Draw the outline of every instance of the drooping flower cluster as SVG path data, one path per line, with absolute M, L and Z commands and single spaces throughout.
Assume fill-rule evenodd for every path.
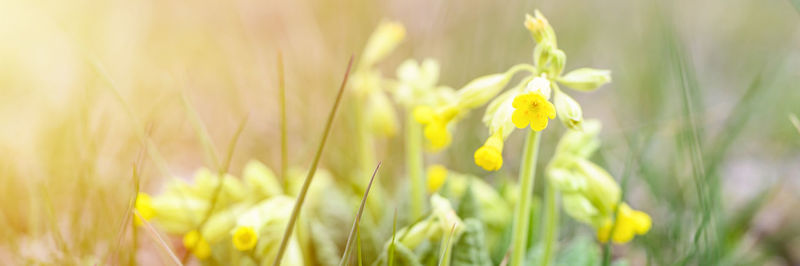
M 651 219 L 646 213 L 632 209 L 626 204 L 620 202 L 621 193 L 620 188 L 608 172 L 587 159 L 597 150 L 600 144 L 597 135 L 600 130 L 600 124 L 597 120 L 585 121 L 582 130 L 570 130 L 563 136 L 558 145 L 554 156 L 547 169 L 548 180 L 562 195 L 565 212 L 575 219 L 588 224 L 596 228 L 599 241 L 606 242 L 609 238 L 616 243 L 624 243 L 629 241 L 636 235 L 644 234 L 650 229 Z M 614 209 L 618 210 L 615 216 Z
M 297 178 L 284 190 L 271 170 L 259 162 L 251 161 L 245 166 L 242 179 L 228 175 L 220 178 L 205 168 L 197 171 L 191 185 L 180 179 L 171 180 L 162 194 L 155 196 L 142 193 L 137 197 L 135 207 L 140 216 L 170 234 L 182 235 L 184 248 L 200 260 L 233 261 L 256 259 L 260 261 L 274 261 L 276 251 L 275 247 L 279 244 L 294 203 L 294 197 L 298 189 Z M 304 259 L 300 250 L 300 244 L 310 240 L 295 236 L 291 239 L 288 254 L 284 259 L 284 265 L 303 265 Z M 318 183 L 311 187 L 318 191 L 324 189 L 332 183 L 329 175 L 325 171 L 317 172 Z M 214 210 L 204 219 L 213 204 Z M 136 219 L 138 225 L 143 221 Z
M 566 127 L 573 129 L 579 129 L 583 120 L 580 105 L 560 89 L 555 83 L 560 83 L 568 87 L 581 91 L 590 91 L 610 81 L 610 72 L 606 70 L 598 70 L 584 67 L 561 76 L 566 60 L 566 54 L 558 48 L 555 33 L 545 17 L 537 10 L 534 16 L 527 16 L 524 24 L 537 44 L 534 48 L 533 65 L 521 64 L 510 68 L 529 71 L 529 76 L 525 77 L 518 85 L 510 89 L 494 99 L 487 108 L 483 121 L 489 129 L 489 137 L 484 145 L 476 150 L 474 157 L 476 164 L 488 171 L 495 171 L 500 169 L 502 165 L 502 143 L 515 128 L 530 128 L 535 131 L 543 131 L 548 125 L 549 120 L 558 117 Z M 552 93 L 554 102 L 549 102 Z M 507 73 L 514 74 L 510 69 Z

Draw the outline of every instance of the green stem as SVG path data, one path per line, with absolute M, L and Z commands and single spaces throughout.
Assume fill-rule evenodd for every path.
M 544 252 L 542 262 L 542 266 L 547 266 L 552 264 L 553 254 L 555 250 L 558 233 L 558 225 L 559 215 L 557 207 L 558 206 L 557 197 L 557 192 L 552 185 L 548 185 L 545 194 L 546 198 L 545 215 L 545 228 L 543 241 L 544 243 Z
M 414 118 L 410 109 L 407 113 L 407 119 L 405 137 L 406 135 L 406 164 L 411 186 L 410 220 L 413 221 L 421 217 L 423 212 L 424 200 L 423 166 L 421 126 Z
M 513 249 L 511 257 L 511 266 L 519 266 L 524 264 L 525 254 L 527 250 L 526 246 L 530 220 L 530 211 L 535 178 L 536 166 L 541 133 L 534 131 L 530 131 L 527 135 L 524 148 L 520 173 L 519 177 L 520 183 L 518 202 L 515 212 L 515 220 L 512 235 L 512 241 Z

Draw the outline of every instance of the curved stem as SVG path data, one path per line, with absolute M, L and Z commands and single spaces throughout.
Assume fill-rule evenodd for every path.
M 548 185 L 545 194 L 546 198 L 545 215 L 545 228 L 543 241 L 544 247 L 544 252 L 542 262 L 542 266 L 547 266 L 552 264 L 553 254 L 555 251 L 558 234 L 558 225 L 559 215 L 557 207 L 558 206 L 557 197 L 557 192 L 552 185 Z
M 527 136 L 525 142 L 520 173 L 519 177 L 520 183 L 518 202 L 515 211 L 515 220 L 512 235 L 512 243 L 511 266 L 519 266 L 524 264 L 528 232 L 530 223 L 530 216 L 532 196 L 533 192 L 540 137 L 540 132 L 530 131 Z
M 411 187 L 411 193 L 410 212 L 411 210 L 410 220 L 413 221 L 421 217 L 423 212 L 424 195 L 423 168 L 422 142 L 421 126 L 414 118 L 410 109 L 407 113 L 407 119 L 405 136 L 406 138 L 406 165 Z

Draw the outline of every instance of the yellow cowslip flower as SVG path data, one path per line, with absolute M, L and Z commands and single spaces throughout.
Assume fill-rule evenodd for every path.
M 439 190 L 446 180 L 447 179 L 448 171 L 444 166 L 437 164 L 428 167 L 427 172 L 427 189 L 429 193 L 434 193 Z
M 208 243 L 197 230 L 192 230 L 184 236 L 183 241 L 184 247 L 196 257 L 199 259 L 205 259 L 211 256 L 211 251 L 210 246 Z
M 538 91 L 531 92 L 523 93 L 514 98 L 512 105 L 515 109 L 512 115 L 512 122 L 519 128 L 525 128 L 530 124 L 532 130 L 536 131 L 540 131 L 546 128 L 548 123 L 548 119 L 552 119 L 556 117 L 555 107 L 545 97 L 545 95 Z
M 155 210 L 153 209 L 152 200 L 148 194 L 139 192 L 137 196 L 135 203 L 135 208 L 141 217 L 145 220 L 149 220 L 155 216 Z M 144 223 L 140 220 L 138 216 L 134 220 L 135 225 L 140 226 Z
M 652 221 L 650 216 L 643 212 L 631 209 L 627 204 L 623 203 L 619 208 L 617 215 L 617 220 L 615 228 L 611 218 L 606 219 L 603 225 L 598 229 L 597 234 L 598 240 L 604 243 L 611 239 L 614 243 L 621 244 L 629 242 L 636 235 L 642 235 L 648 232 L 651 227 Z M 613 227 L 613 236 L 609 236 L 611 233 Z
M 253 227 L 249 226 L 241 226 L 236 228 L 233 234 L 232 238 L 233 244 L 236 249 L 241 251 L 245 251 L 250 250 L 255 247 L 258 241 L 258 235 Z
M 498 170 L 502 167 L 503 161 L 502 157 L 503 141 L 503 137 L 502 133 L 498 131 L 491 135 L 487 140 L 474 154 L 474 158 L 476 165 L 480 166 L 488 171 L 494 171 Z
M 448 146 L 450 143 L 452 138 L 449 131 L 447 130 L 447 126 L 452 119 L 457 115 L 457 109 L 450 107 L 446 107 L 440 111 L 436 111 L 429 107 L 425 106 L 418 106 L 413 111 L 413 115 L 416 121 L 424 126 L 423 134 L 428 141 L 430 150 L 433 151 L 437 151 Z

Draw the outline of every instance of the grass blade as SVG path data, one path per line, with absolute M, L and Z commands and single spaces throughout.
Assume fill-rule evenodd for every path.
M 203 217 L 203 218 L 197 227 L 200 232 L 202 229 L 213 213 L 215 209 L 225 181 L 224 177 L 227 172 L 238 140 L 247 122 L 249 115 L 245 115 L 242 119 L 230 142 L 226 156 L 222 164 L 218 170 L 218 174 L 219 182 L 216 187 L 211 198 L 210 205 Z M 187 260 L 190 252 L 186 252 L 181 260 L 184 264 Z
M 448 235 L 444 238 L 443 237 L 441 255 L 438 266 L 449 266 L 450 264 L 450 254 L 452 249 L 450 247 L 452 244 L 452 239 L 454 235 L 454 231 L 456 226 L 455 222 L 452 226 L 450 231 Z
M 395 208 L 393 219 L 392 236 L 390 244 L 388 250 L 388 266 L 394 266 L 394 254 L 397 229 L 397 209 Z
M 354 234 L 358 232 L 359 225 L 365 206 L 367 200 L 368 194 L 372 185 L 378 170 L 381 166 L 381 162 L 379 162 L 376 167 L 371 177 L 361 201 L 361 203 L 358 210 L 348 237 L 343 255 L 339 264 L 341 266 L 345 265 L 349 261 L 351 244 L 353 239 Z M 359 259 L 360 261 L 360 254 Z
M 161 236 L 152 226 L 149 222 L 144 219 L 138 212 L 139 211 L 134 210 L 134 213 L 137 218 L 141 220 L 143 224 L 148 230 L 147 230 L 153 238 L 159 245 L 163 249 L 170 255 L 170 257 L 176 265 L 184 265 L 178 258 L 167 243 Z
M 798 120 L 798 117 L 794 114 L 789 114 L 789 119 L 796 129 L 797 129 L 798 133 L 800 133 L 800 120 Z
M 286 173 L 288 166 L 288 146 L 287 135 L 288 137 L 287 129 L 286 106 L 286 98 L 285 77 L 282 53 L 279 50 L 277 58 L 277 63 L 279 86 L 280 115 L 281 144 L 281 161 L 280 176 L 285 190 L 288 188 L 288 181 Z
M 319 161 L 333 122 L 337 110 L 342 98 L 343 92 L 346 86 L 352 65 L 353 57 L 351 56 L 346 69 L 344 77 L 338 92 L 337 96 L 326 123 L 319 146 L 300 191 L 294 206 L 280 245 L 277 254 L 276 258 L 273 264 L 275 266 L 280 265 L 280 263 L 287 246 L 289 238 L 291 235 L 300 210 L 304 201 L 312 180 L 317 169 Z
M 129 120 L 133 125 L 134 133 L 140 141 L 146 145 L 147 149 L 147 154 L 156 165 L 162 176 L 172 176 L 165 160 L 152 141 L 145 132 L 144 128 L 118 90 L 115 82 L 107 73 L 105 69 L 97 59 L 93 58 L 91 61 L 91 65 L 98 74 L 109 86 L 109 88 L 127 115 Z
M 207 128 L 200 118 L 196 111 L 191 105 L 188 98 L 185 94 L 181 95 L 183 105 L 185 110 L 194 129 L 198 137 L 205 152 L 207 162 L 211 167 L 219 169 L 220 168 L 220 164 L 216 148 L 213 143 L 209 134 Z

